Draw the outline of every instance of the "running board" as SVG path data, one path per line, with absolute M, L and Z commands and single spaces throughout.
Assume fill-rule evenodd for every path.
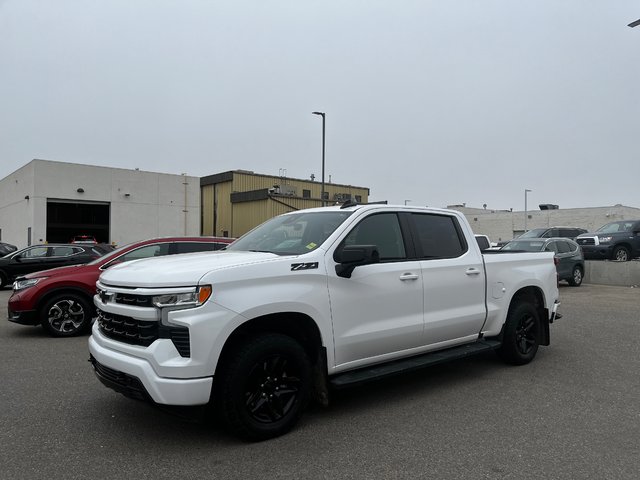
M 482 339 L 472 343 L 459 346 L 439 351 L 432 352 L 421 355 L 363 368 L 335 375 L 329 378 L 329 382 L 331 386 L 338 389 L 379 379 L 408 372 L 429 366 L 454 360 L 464 358 L 484 352 L 494 350 L 502 344 L 498 340 L 492 340 Z

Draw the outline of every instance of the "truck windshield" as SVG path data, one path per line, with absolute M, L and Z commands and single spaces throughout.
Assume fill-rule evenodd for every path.
M 632 230 L 633 224 L 635 222 L 614 222 L 605 225 L 599 228 L 596 232 L 603 233 L 628 232 Z
M 517 238 L 538 238 L 542 237 L 544 233 L 549 229 L 546 228 L 540 228 L 536 229 L 533 229 L 526 232 Z
M 298 255 L 310 252 L 319 247 L 352 212 L 346 211 L 324 211 L 322 212 L 304 212 L 282 215 L 269 220 L 244 235 L 227 247 L 227 251 L 256 251 L 267 252 L 282 255 Z

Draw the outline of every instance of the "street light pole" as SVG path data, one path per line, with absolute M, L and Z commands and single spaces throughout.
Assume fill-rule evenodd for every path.
M 325 112 L 314 111 L 312 114 L 322 116 L 322 158 L 321 191 L 321 196 L 322 206 L 325 206 L 324 192 L 325 186 L 325 119 L 326 115 Z
M 524 222 L 524 233 L 528 232 L 527 231 L 527 219 L 528 215 L 527 208 L 527 193 L 531 192 L 533 191 L 529 189 L 525 189 L 524 192 L 525 198 L 524 196 L 525 202 Z

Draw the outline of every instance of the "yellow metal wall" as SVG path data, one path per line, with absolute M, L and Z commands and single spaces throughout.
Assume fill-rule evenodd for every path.
M 202 186 L 202 235 L 209 235 L 222 236 L 226 230 L 231 237 L 238 237 L 270 218 L 290 211 L 321 206 L 320 196 L 321 182 L 314 182 L 270 176 L 257 175 L 243 172 L 233 172 L 233 180 L 213 185 Z M 230 198 L 231 194 L 237 192 L 245 192 L 271 188 L 275 185 L 288 185 L 296 187 L 296 196 L 276 196 L 270 199 L 247 202 L 231 203 Z M 335 193 L 350 194 L 354 200 L 356 195 L 360 195 L 362 203 L 368 203 L 368 189 L 344 185 L 330 184 L 326 183 L 325 190 L 330 195 L 327 204 L 331 204 Z M 216 231 L 213 232 L 214 204 L 217 208 Z M 304 188 L 311 191 L 311 198 L 302 198 Z

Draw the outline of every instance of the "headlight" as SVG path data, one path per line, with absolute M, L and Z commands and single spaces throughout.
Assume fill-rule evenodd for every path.
M 35 285 L 41 280 L 42 280 L 48 277 L 41 277 L 39 278 L 16 280 L 13 285 L 13 290 L 16 291 L 24 289 L 31 287 Z
M 152 301 L 153 305 L 159 308 L 168 307 L 177 307 L 190 308 L 197 307 L 205 303 L 211 295 L 212 291 L 212 287 L 209 285 L 205 285 L 198 287 L 191 292 L 170 294 L 165 294 L 152 297 Z
M 612 236 L 598 236 L 599 242 L 600 243 L 607 243 L 611 241 L 612 240 Z

